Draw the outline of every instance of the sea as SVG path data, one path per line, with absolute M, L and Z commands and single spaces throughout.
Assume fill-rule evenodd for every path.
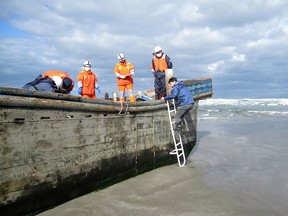
M 284 117 L 282 118 L 288 117 L 288 99 L 278 99 L 271 98 L 267 99 L 208 99 L 199 101 L 199 114 L 198 119 L 212 119 L 226 118 L 228 119 L 234 117 L 260 117 L 258 118 L 265 117 Z
M 197 143 L 188 156 L 186 166 L 181 168 L 176 164 L 162 167 L 127 180 L 111 186 L 101 191 L 91 193 L 73 200 L 55 208 L 42 213 L 41 215 L 124 215 L 191 216 L 288 216 L 288 210 L 288 99 L 208 99 L 199 101 L 197 135 Z
M 266 215 L 277 216 L 288 215 L 288 172 L 286 171 L 288 168 L 288 99 L 278 99 L 270 98 L 268 99 L 209 99 L 200 101 L 198 117 L 197 140 L 197 145 L 189 155 L 190 162 L 195 165 L 202 164 L 205 170 L 203 177 L 205 183 L 210 186 L 216 189 L 221 195 L 225 195 L 236 206 L 242 209 L 236 211 L 235 215 Z

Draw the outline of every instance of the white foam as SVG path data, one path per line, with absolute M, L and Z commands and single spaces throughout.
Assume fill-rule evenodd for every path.
M 274 98 L 270 99 L 212 99 L 200 100 L 199 109 L 199 113 L 210 113 L 209 118 L 216 117 L 221 117 L 244 116 L 249 116 L 253 115 L 262 116 L 260 115 L 267 116 L 281 116 L 285 117 L 288 116 L 288 99 L 277 99 Z
M 198 120 L 205 120 L 203 119 L 208 120 L 206 119 L 212 120 L 216 120 L 220 118 L 216 117 L 199 117 Z
M 288 115 L 288 111 L 282 111 L 284 112 L 278 111 L 248 111 L 248 113 L 262 114 L 269 115 Z
M 207 105 L 248 105 L 252 106 L 254 105 L 273 106 L 288 106 L 288 99 L 268 98 L 270 99 L 212 99 L 200 100 L 199 104 L 200 106 Z

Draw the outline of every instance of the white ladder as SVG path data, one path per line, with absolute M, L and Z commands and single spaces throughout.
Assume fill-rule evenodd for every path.
M 167 104 L 168 111 L 170 124 L 171 131 L 175 148 L 175 149 L 170 152 L 171 156 L 175 154 L 177 156 L 178 164 L 181 167 L 185 166 L 186 162 L 185 152 L 184 152 L 181 135 L 180 133 L 175 134 L 174 128 L 175 122 L 174 118 L 176 111 L 175 100 L 173 99 L 172 98 L 173 108 L 172 110 L 170 107 L 169 101 L 166 102 Z M 173 120 L 172 117 L 172 113 L 173 115 Z

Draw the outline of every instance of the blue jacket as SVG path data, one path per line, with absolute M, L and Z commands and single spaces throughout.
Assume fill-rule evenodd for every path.
M 41 73 L 35 80 L 28 83 L 23 86 L 22 89 L 36 90 L 52 92 L 57 92 L 57 87 L 55 83 L 52 79 L 48 77 L 42 78 L 42 77 Z M 64 93 L 67 94 L 69 93 Z
M 177 82 L 173 87 L 169 96 L 164 97 L 165 102 L 166 101 L 171 99 L 175 99 L 177 103 L 181 106 L 184 105 L 193 104 L 194 102 L 192 95 L 187 86 L 182 82 Z

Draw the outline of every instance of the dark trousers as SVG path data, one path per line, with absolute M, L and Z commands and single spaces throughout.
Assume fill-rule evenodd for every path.
M 181 123 L 181 122 L 185 115 L 186 114 L 192 109 L 194 104 L 190 104 L 186 105 L 178 106 L 176 112 L 175 117 L 175 121 L 176 127 L 182 124 Z
M 154 84 L 155 90 L 155 94 L 160 95 L 161 93 L 162 97 L 165 97 L 166 95 L 166 91 L 165 76 L 165 72 L 155 72 L 154 78 L 155 76 Z

